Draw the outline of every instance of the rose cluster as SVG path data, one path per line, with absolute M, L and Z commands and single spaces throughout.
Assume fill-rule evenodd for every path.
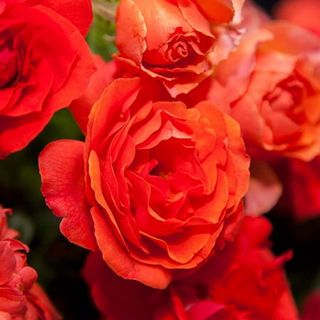
M 270 249 L 271 223 L 264 217 L 257 217 L 281 202 L 289 204 L 294 216 L 303 220 L 320 214 L 320 53 L 319 23 L 311 26 L 290 12 L 295 8 L 285 1 L 276 14 L 288 21 L 274 20 L 247 0 L 119 0 L 115 15 L 115 43 L 118 51 L 109 62 L 91 52 L 85 40 L 92 18 L 92 3 L 88 0 L 74 1 L 0 0 L 0 159 L 24 148 L 40 133 L 56 111 L 68 106 L 84 135 L 83 141 L 69 139 L 57 140 L 48 144 L 39 155 L 39 169 L 42 194 L 49 209 L 61 219 L 60 232 L 71 242 L 90 251 L 82 273 L 102 319 L 173 320 L 297 320 L 299 316 L 284 270 L 284 263 L 292 258 L 291 250 L 275 256 Z M 7 227 L 6 210 L 0 208 L 0 319 L 61 319 L 36 281 L 37 275 L 34 269 L 26 265 L 27 246 L 16 240 L 16 233 Z M 316 302 L 309 301 L 302 319 L 313 320 L 317 318 Z M 94 10 L 115 8 L 94 0 Z M 290 3 L 296 7 L 300 1 L 296 0 Z M 310 6 L 320 7 L 310 0 Z

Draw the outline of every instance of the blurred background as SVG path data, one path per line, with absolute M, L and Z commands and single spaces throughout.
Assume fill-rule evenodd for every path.
M 22 241 L 28 244 L 31 250 L 28 256 L 29 264 L 37 269 L 40 282 L 66 320 L 91 320 L 98 319 L 98 315 L 91 301 L 86 286 L 81 277 L 81 269 L 86 255 L 86 251 L 69 243 L 59 232 L 59 220 L 48 210 L 40 193 L 40 180 L 38 172 L 37 159 L 39 152 L 51 141 L 59 139 L 84 139 L 68 110 L 62 110 L 57 113 L 39 137 L 35 140 L 24 150 L 10 156 L 6 160 L 0 161 L 0 203 L 5 207 L 13 208 L 14 214 L 10 219 L 10 225 L 20 231 Z M 295 222 L 289 212 L 280 212 L 279 208 L 274 210 L 267 215 L 275 228 L 272 237 L 274 253 L 279 254 L 291 249 L 294 251 L 294 258 L 286 264 L 287 274 L 291 284 L 294 296 L 300 307 L 304 299 L 313 288 L 320 287 L 320 218 L 301 223 Z M 96 14 L 90 33 L 87 39 L 93 51 L 103 56 L 107 61 L 115 50 L 113 42 L 114 24 L 106 21 L 101 15 Z M 273 7 L 277 4 L 277 0 L 256 0 L 258 4 L 271 14 Z

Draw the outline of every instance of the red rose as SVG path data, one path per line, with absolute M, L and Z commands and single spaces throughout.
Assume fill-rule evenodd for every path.
M 86 86 L 93 69 L 90 52 L 83 37 L 75 26 L 68 20 L 50 8 L 59 8 L 58 2 L 41 1 L 41 5 L 32 5 L 27 1 L 6 1 L 0 0 L 0 28 L 1 32 L 0 49 L 0 158 L 25 147 L 43 128 L 49 121 L 55 111 L 67 106 L 74 99 L 80 96 Z M 88 23 L 78 21 L 79 27 L 88 28 Z M 73 13 L 75 14 L 88 7 L 83 7 Z M 51 4 L 50 7 L 46 7 L 46 3 Z M 65 8 L 66 4 L 62 4 L 61 8 Z M 68 2 L 69 6 L 72 7 L 72 2 Z M 79 14 L 79 18 L 86 15 Z
M 264 29 L 251 32 L 244 36 L 239 48 L 225 61 L 220 64 L 217 71 L 217 78 L 225 89 L 230 103 L 230 114 L 239 122 L 248 146 L 258 146 L 264 150 L 285 156 L 297 158 L 304 160 L 310 160 L 320 153 L 320 110 L 317 106 L 320 102 L 320 83 L 319 79 L 320 61 L 320 39 L 313 34 L 297 26 L 282 22 L 275 22 L 267 24 Z
M 183 93 L 188 93 L 213 72 L 213 61 L 217 62 L 218 58 L 229 45 L 222 41 L 217 41 L 218 33 L 222 32 L 217 26 L 230 23 L 235 14 L 238 16 L 241 8 L 242 1 L 214 0 L 209 1 L 195 0 L 177 0 L 173 1 L 163 0 L 122 0 L 119 5 L 116 22 L 117 30 L 116 42 L 119 50 L 118 59 L 134 69 L 139 70 L 148 75 L 161 81 L 173 97 Z M 210 27 L 213 22 L 215 30 Z
M 91 111 L 85 143 L 69 140 L 58 141 L 48 145 L 40 156 L 39 161 L 42 184 L 42 192 L 48 205 L 56 215 L 63 218 L 61 226 L 62 233 L 72 242 L 95 251 L 101 251 L 105 261 L 117 274 L 128 279 L 135 279 L 153 287 L 165 288 L 179 270 L 193 270 L 206 260 L 213 253 L 218 241 L 231 237 L 237 221 L 242 215 L 241 200 L 247 188 L 249 163 L 237 123 L 229 117 L 216 109 L 211 102 L 203 102 L 188 110 L 182 102 L 157 101 L 157 87 L 139 78 L 115 80 L 105 91 Z
M 313 292 L 309 295 L 304 303 L 303 307 L 301 320 L 318 320 L 320 317 L 320 291 L 318 290 Z
M 89 30 L 89 28 L 93 18 L 92 5 L 92 0 L 62 0 L 64 1 L 58 0 L 20 0 L 20 2 L 23 2 L 28 5 L 41 5 L 51 9 L 55 11 L 59 14 L 67 19 L 75 25 L 84 36 L 86 36 Z
M 305 162 L 298 160 L 291 160 L 287 165 L 287 173 L 284 181 L 287 193 L 286 201 L 291 205 L 292 212 L 297 219 L 302 221 L 320 216 L 320 156 L 309 162 Z
M 241 19 L 241 10 L 245 0 L 215 0 L 211 1 L 203 0 L 194 0 L 194 1 L 202 11 L 202 12 L 209 20 L 212 24 L 227 23 L 233 22 L 236 23 Z M 183 5 L 183 0 L 179 2 Z M 186 1 L 184 5 L 186 5 Z
M 146 287 L 139 283 L 122 279 L 113 273 L 103 262 L 99 254 L 92 254 L 88 257 L 84 270 L 84 276 L 90 288 L 95 304 L 103 315 L 102 319 L 123 320 L 127 319 L 138 320 L 204 320 L 208 319 L 217 320 L 294 320 L 298 319 L 297 312 L 283 270 L 283 262 L 287 259 L 288 255 L 276 258 L 271 253 L 268 246 L 268 239 L 271 229 L 270 224 L 263 218 L 254 218 L 246 217 L 235 242 L 230 244 L 206 265 L 190 277 L 175 282 L 166 290 L 157 290 Z
M 28 247 L 14 238 L 18 235 L 14 230 L 8 229 L 7 225 L 6 214 L 10 212 L 0 207 L 0 296 L 0 318 L 5 320 L 16 319 L 21 319 L 36 320 L 40 319 L 47 320 L 57 320 L 62 319 L 46 296 L 44 292 L 36 282 L 37 278 L 37 272 L 26 264 L 26 254 Z

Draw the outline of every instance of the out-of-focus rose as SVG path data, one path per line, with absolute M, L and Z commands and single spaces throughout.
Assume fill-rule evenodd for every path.
M 283 262 L 290 256 L 274 257 L 268 247 L 268 238 L 271 228 L 270 224 L 263 218 L 254 218 L 246 217 L 239 234 L 234 243 L 230 243 L 219 255 L 189 278 L 183 279 L 173 283 L 167 290 L 155 290 L 144 286 L 134 281 L 123 280 L 113 273 L 103 262 L 99 254 L 91 254 L 88 258 L 84 270 L 84 276 L 90 288 L 95 303 L 105 319 L 120 320 L 130 319 L 135 320 L 202 320 L 206 319 L 219 320 L 298 320 L 297 311 L 290 292 L 283 270 Z
M 244 32 L 246 32 L 261 28 L 271 20 L 271 18 L 267 15 L 265 11 L 258 6 L 254 1 L 246 0 L 242 9 L 242 18 L 240 22 L 239 27 L 240 29 L 244 29 Z
M 310 160 L 319 154 L 320 148 L 320 39 L 306 30 L 288 23 L 275 22 L 267 25 L 266 29 L 250 32 L 244 36 L 239 48 L 225 61 L 221 63 L 217 71 L 217 78 L 226 90 L 226 96 L 230 102 L 230 114 L 238 120 L 245 138 L 248 145 L 261 146 L 264 150 L 274 152 L 285 156 L 298 158 L 304 160 Z
M 320 6 L 318 0 L 282 0 L 276 8 L 275 13 L 276 18 L 290 21 L 320 35 L 320 22 L 319 18 L 320 14 Z
M 122 0 L 119 5 L 117 15 L 117 32 L 116 41 L 119 51 L 118 60 L 123 62 L 134 71 L 142 72 L 161 81 L 173 97 L 183 93 L 188 93 L 213 72 L 213 66 L 222 54 L 221 51 L 229 50 L 229 44 L 224 41 L 217 41 L 220 33 L 228 32 L 219 30 L 219 25 L 223 23 L 223 28 L 236 16 L 240 16 L 242 1 L 225 1 L 215 0 L 209 1 L 197 0 L 176 0 L 172 1 L 166 0 Z
M 246 0 L 215 0 L 211 1 L 203 0 L 193 0 L 194 3 L 198 5 L 198 6 L 202 11 L 203 15 L 207 17 L 211 24 L 216 25 L 222 23 L 231 23 L 229 22 L 238 23 L 241 19 L 241 10 L 245 1 Z M 177 3 L 183 6 L 188 6 L 188 1 L 178 0 Z
M 246 194 L 245 201 L 245 211 L 250 215 L 257 216 L 266 213 L 272 209 L 278 202 L 282 194 L 283 188 L 281 183 L 277 175 L 272 168 L 267 162 L 262 161 L 252 160 L 250 168 L 250 180 L 248 190 Z
M 205 284 L 209 277 L 208 295 L 214 302 L 225 307 L 226 319 L 244 319 L 253 320 L 257 319 L 266 320 L 298 320 L 298 315 L 297 310 L 293 299 L 284 273 L 283 264 L 291 258 L 291 251 L 279 257 L 275 257 L 270 250 L 270 246 L 269 237 L 272 231 L 272 227 L 268 220 L 262 217 L 246 217 L 242 225 L 238 236 L 235 241 L 225 248 L 218 257 L 202 269 L 193 281 L 194 285 L 201 283 Z M 211 270 L 215 270 L 208 275 Z
M 37 274 L 35 270 L 27 265 L 26 260 L 26 252 L 29 250 L 27 246 L 15 239 L 17 232 L 8 228 L 6 216 L 10 211 L 0 207 L 0 297 L 0 318 L 6 320 L 36 320 L 40 319 L 45 320 L 58 320 L 62 318 L 59 315 L 40 287 L 36 282 L 37 278 Z
M 320 289 L 316 291 L 312 292 L 307 298 L 303 306 L 302 315 L 301 320 L 318 320 L 320 317 Z
M 86 36 L 88 32 L 93 18 L 92 5 L 92 0 L 32 0 L 18 0 L 30 6 L 41 5 L 51 9 L 55 11 L 59 14 L 64 17 L 76 26 L 83 35 Z
M 320 156 L 309 162 L 305 162 L 298 160 L 291 160 L 288 164 L 287 168 L 288 172 L 285 176 L 286 196 L 286 200 L 291 206 L 295 218 L 301 221 L 320 216 Z
M 59 9 L 59 1 L 52 2 L 47 1 L 9 1 L 0 0 L 0 136 L 0 158 L 25 147 L 43 128 L 49 121 L 55 111 L 67 106 L 74 99 L 82 94 L 94 69 L 92 65 L 90 52 L 84 38 L 75 26 L 77 22 L 68 20 L 50 8 Z M 87 6 L 81 7 L 74 1 L 68 1 L 68 8 L 75 7 L 73 13 L 75 17 L 79 11 L 78 19 L 90 15 L 88 14 L 81 15 L 81 10 L 88 10 Z M 83 30 L 88 27 L 89 23 L 79 21 L 78 25 Z M 60 6 L 65 9 L 65 3 Z
M 189 109 L 180 101 L 157 101 L 157 90 L 162 89 L 141 78 L 115 80 L 105 91 L 91 111 L 85 143 L 79 141 L 63 140 L 49 144 L 41 154 L 39 160 L 43 194 L 49 207 L 58 216 L 63 218 L 61 226 L 62 233 L 71 241 L 86 248 L 101 252 L 106 263 L 119 275 L 127 279 L 134 279 L 156 288 L 165 288 L 181 270 L 195 269 L 212 255 L 219 243 L 233 236 L 234 229 L 242 215 L 241 200 L 247 190 L 249 161 L 245 151 L 238 124 L 231 118 L 220 111 L 210 102 L 203 102 Z

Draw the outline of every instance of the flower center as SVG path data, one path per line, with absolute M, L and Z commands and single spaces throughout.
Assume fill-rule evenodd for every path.
M 188 46 L 186 42 L 182 41 L 177 41 L 179 42 L 174 43 L 170 49 L 168 51 L 168 55 L 173 62 L 176 62 L 187 57 L 188 55 Z
M 270 105 L 274 111 L 281 111 L 290 113 L 296 113 L 295 107 L 298 107 L 306 96 L 312 94 L 311 92 L 312 90 L 306 81 L 297 75 L 294 75 L 282 81 L 274 90 L 274 91 L 268 94 L 267 99 L 270 103 Z

